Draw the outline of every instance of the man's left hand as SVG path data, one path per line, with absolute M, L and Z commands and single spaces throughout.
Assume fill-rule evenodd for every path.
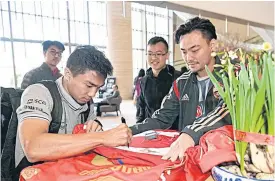
M 102 131 L 102 127 L 97 121 L 93 120 L 90 120 L 88 121 L 84 124 L 85 129 L 84 127 L 85 130 L 86 128 L 86 133 L 93 132 Z
M 195 144 L 193 139 L 188 134 L 184 133 L 182 133 L 178 138 L 176 141 L 171 144 L 170 149 L 167 154 L 162 157 L 162 159 L 167 160 L 169 159 L 170 160 L 173 162 L 177 160 L 179 158 L 181 160 L 183 160 L 184 154 L 186 150 L 190 147 L 193 147 Z

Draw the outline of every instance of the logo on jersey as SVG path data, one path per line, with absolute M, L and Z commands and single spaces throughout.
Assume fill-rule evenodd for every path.
M 46 102 L 44 100 L 36 99 L 28 99 L 27 102 L 27 104 L 33 104 L 31 103 L 40 104 L 46 105 Z
M 213 96 L 217 99 L 219 99 L 220 95 L 216 87 L 214 87 L 213 90 Z
M 203 113 L 202 107 L 203 106 L 199 105 L 198 104 L 196 114 L 196 118 L 197 118 L 201 117 Z
M 189 101 L 189 97 L 186 93 L 182 98 L 183 101 Z
M 221 98 L 220 97 L 220 95 L 217 88 L 215 86 L 213 89 L 213 96 L 217 99 Z M 219 84 L 222 88 L 223 87 L 225 86 L 223 84 L 219 82 Z

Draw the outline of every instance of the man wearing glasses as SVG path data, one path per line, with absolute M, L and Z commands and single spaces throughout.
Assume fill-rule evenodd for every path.
M 165 63 L 169 57 L 169 49 L 167 41 L 164 38 L 155 36 L 148 41 L 147 48 L 147 60 L 150 67 L 146 72 L 146 76 L 141 79 L 140 85 L 141 89 L 141 93 L 137 102 L 137 103 L 141 110 L 139 115 L 137 115 L 137 123 L 141 122 L 145 119 L 151 117 L 154 112 L 160 108 L 162 100 L 168 93 L 171 87 L 173 82 L 176 78 L 180 76 L 180 72 L 176 71 L 174 67 Z
M 47 40 L 42 43 L 43 48 L 43 52 L 45 60 L 41 66 L 34 69 L 26 73 L 24 76 L 21 86 L 22 89 L 26 89 L 29 85 L 34 84 L 40 81 L 45 80 L 52 80 L 54 81 L 63 75 L 59 72 L 57 66 L 61 59 L 62 55 L 62 54 L 65 49 L 64 45 L 61 42 L 57 41 L 53 41 Z

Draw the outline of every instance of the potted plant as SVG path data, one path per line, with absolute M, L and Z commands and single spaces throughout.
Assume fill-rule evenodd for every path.
M 212 169 L 213 177 L 217 180 L 226 180 L 242 180 L 254 179 L 263 180 L 274 180 L 274 167 L 275 163 L 274 152 L 274 133 L 275 111 L 275 76 L 274 53 L 271 52 L 270 44 L 266 43 L 265 42 L 263 51 L 257 52 L 258 56 L 253 52 L 248 53 L 238 49 L 234 51 L 227 52 L 223 52 L 222 65 L 215 65 L 220 68 L 219 72 L 215 71 L 211 73 L 207 67 L 205 67 L 211 80 L 226 104 L 231 116 L 234 130 L 235 150 L 236 151 L 237 163 L 222 167 L 215 167 Z M 223 86 L 219 84 L 213 74 L 215 74 L 223 80 Z M 236 64 L 231 63 L 233 57 L 235 61 L 237 56 L 240 61 Z

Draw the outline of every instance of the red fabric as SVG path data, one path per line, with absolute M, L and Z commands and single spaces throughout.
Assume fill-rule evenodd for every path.
M 176 180 L 189 181 L 205 181 L 210 175 L 210 169 L 217 164 L 227 161 L 236 161 L 234 149 L 233 135 L 232 126 L 226 126 L 209 132 L 202 136 L 198 145 L 186 150 L 184 164 L 180 166 L 179 161 L 175 163 L 161 159 L 161 156 L 127 151 L 115 148 L 105 147 L 104 146 L 96 148 L 94 151 L 107 158 L 100 157 L 100 159 L 105 159 L 105 161 L 98 165 L 98 155 L 93 152 L 88 154 L 73 157 L 65 159 L 61 159 L 55 162 L 49 162 L 24 169 L 21 173 L 20 180 L 36 181 L 41 180 L 61 180 L 72 181 L 77 180 L 84 181 L 94 179 L 109 181 L 125 180 L 130 181 L 143 180 L 147 181 L 156 180 L 162 180 L 166 179 L 168 181 Z M 153 148 L 158 148 L 162 145 L 168 146 L 176 139 L 172 137 L 167 138 L 161 135 L 158 142 L 154 140 L 146 140 L 146 146 Z M 141 138 L 135 136 L 130 146 L 139 147 Z M 75 128 L 74 133 L 79 133 L 83 132 L 83 125 L 77 125 Z
M 211 168 L 221 163 L 231 161 L 235 161 L 237 160 L 235 152 L 234 142 L 233 127 L 231 126 L 224 126 L 224 127 L 211 131 L 210 131 L 200 138 L 200 147 L 201 145 L 203 151 L 203 155 L 199 162 L 198 162 L 203 172 L 210 171 Z
M 171 137 L 162 135 L 158 135 L 156 139 L 151 140 L 147 140 L 143 137 L 135 137 L 135 139 L 133 139 L 130 145 L 132 147 L 136 147 L 141 148 L 139 147 L 146 148 L 151 148 L 152 146 L 152 144 L 154 144 L 153 146 L 154 148 L 158 148 L 169 147 L 173 141 L 174 142 L 178 137 L 179 136 Z
M 56 68 L 52 70 L 52 74 L 55 76 L 59 71 L 58 68 Z
M 218 129 L 210 131 L 203 135 L 200 140 L 199 145 L 190 148 L 186 150 L 185 157 L 185 162 L 183 167 L 184 171 L 184 177 L 189 181 L 197 181 L 204 180 L 209 177 L 211 169 L 215 166 L 221 163 L 231 161 L 236 161 L 236 157 L 234 149 L 233 132 L 232 126 L 225 126 Z M 165 163 L 168 161 L 162 161 L 160 156 L 138 153 L 122 150 L 114 148 L 104 147 L 98 147 L 95 151 L 102 155 L 106 156 L 111 161 L 116 164 L 120 164 L 118 163 L 121 162 L 125 164 L 136 164 L 134 165 L 144 164 L 152 166 L 152 165 L 156 164 L 156 165 Z M 131 147 L 154 148 L 158 148 L 167 147 L 171 145 L 179 136 L 171 137 L 160 135 L 158 135 L 158 138 L 154 140 L 147 140 L 143 137 L 134 137 L 130 145 Z M 164 130 L 168 132 L 172 130 L 170 130 Z M 155 130 L 158 131 L 165 131 L 163 130 Z
M 86 181 L 94 179 L 102 180 L 107 181 L 130 181 L 145 180 L 149 181 L 153 180 L 157 180 L 162 173 L 165 165 L 160 165 L 152 167 L 144 165 L 143 166 L 129 165 L 112 165 L 108 164 L 104 165 L 96 164 L 92 161 L 96 160 L 96 154 L 90 153 L 91 154 L 81 156 L 64 159 L 61 159 L 55 162 L 48 162 L 43 164 L 37 165 L 24 169 L 21 173 L 20 177 L 20 181 L 42 181 L 40 180 L 49 181 L 59 180 L 62 181 Z
M 86 130 L 82 129 L 84 128 L 84 124 L 77 124 L 74 128 L 72 134 L 75 134 L 86 133 Z
M 95 152 L 108 158 L 109 160 L 115 164 L 124 164 L 143 165 L 154 166 L 156 165 L 165 164 L 167 163 L 171 165 L 171 162 L 164 160 L 161 159 L 161 156 L 148 154 L 142 153 L 138 153 L 124 150 L 110 147 L 106 147 L 102 146 L 103 147 L 99 147 L 94 150 Z
M 251 142 L 256 144 L 267 145 L 274 145 L 275 136 L 263 134 L 248 132 L 241 131 L 239 130 L 235 130 L 236 140 L 247 142 Z
M 185 169 L 183 167 L 173 168 L 169 168 L 172 167 L 176 164 L 166 160 L 161 160 L 161 156 L 134 152 L 118 149 L 117 148 L 105 147 L 101 146 L 103 147 L 99 147 L 94 150 L 95 152 L 108 158 L 108 160 L 117 165 L 119 164 L 132 165 L 140 166 L 145 165 L 152 167 L 158 167 L 162 168 L 162 171 L 160 175 L 159 173 L 159 177 L 164 178 L 168 181 L 179 180 L 185 180 L 185 174 L 183 169 Z M 150 146 L 152 148 L 156 148 L 159 143 L 162 144 L 159 142 L 152 142 Z M 138 178 L 137 180 L 155 180 L 148 177 Z M 136 142 L 132 142 L 132 147 L 137 147 L 138 145 L 133 144 Z M 181 162 L 177 161 L 176 163 L 177 165 Z M 209 176 L 207 174 L 206 178 Z M 149 141 L 150 140 L 148 140 L 147 145 Z M 167 170 L 166 172 L 163 170 Z M 171 140 L 170 145 L 172 142 Z M 132 139 L 135 140 L 135 138 Z M 199 181 L 201 180 L 196 180 Z
M 176 79 L 173 84 L 173 89 L 175 93 L 177 98 L 179 99 L 180 98 L 180 94 L 178 89 Z

